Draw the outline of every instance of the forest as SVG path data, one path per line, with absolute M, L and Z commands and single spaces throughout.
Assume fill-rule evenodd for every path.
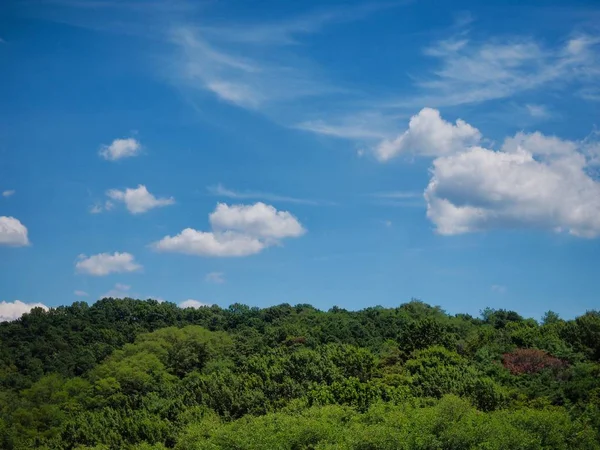
M 236 303 L 225 309 L 217 306 L 183 309 L 172 303 L 147 300 L 104 298 L 91 305 L 81 302 L 46 310 L 36 308 L 16 321 L 0 323 L 0 447 L 4 449 L 237 449 L 361 449 L 600 449 L 600 311 L 589 311 L 569 321 L 550 311 L 539 321 L 505 310 L 484 309 L 478 317 L 462 314 L 453 315 L 415 299 L 395 308 L 371 307 L 354 312 L 337 307 L 323 312 L 307 304 L 285 304 L 261 309 Z

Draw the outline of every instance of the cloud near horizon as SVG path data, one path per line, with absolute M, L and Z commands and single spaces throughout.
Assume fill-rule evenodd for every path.
M 12 302 L 8 302 L 4 301 L 0 302 L 0 322 L 12 321 L 20 318 L 23 314 L 28 313 L 34 308 L 38 307 L 44 309 L 46 312 L 49 308 L 47 306 L 41 303 L 26 303 L 19 300 L 16 300 Z
M 179 307 L 183 309 L 188 308 L 195 308 L 195 309 L 203 307 L 209 307 L 213 305 L 212 303 L 207 303 L 201 302 L 197 300 L 192 299 L 188 299 L 188 300 L 182 302 L 178 304 Z

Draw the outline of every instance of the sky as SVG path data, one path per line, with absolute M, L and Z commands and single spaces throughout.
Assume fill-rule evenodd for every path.
M 186 307 L 214 304 L 224 307 L 237 302 L 262 307 L 285 303 L 308 303 L 325 310 L 335 305 L 352 310 L 375 306 L 394 307 L 416 298 L 452 313 L 477 314 L 486 307 L 510 309 L 537 319 L 550 309 L 569 319 L 599 306 L 600 249 L 600 6 L 594 1 L 433 1 L 351 2 L 63 0 L 5 0 L 0 9 L 0 320 L 15 319 L 35 306 L 54 307 L 78 301 L 92 303 L 103 296 L 164 299 Z

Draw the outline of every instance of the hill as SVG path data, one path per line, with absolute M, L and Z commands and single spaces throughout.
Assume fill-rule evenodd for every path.
M 563 320 L 550 311 L 540 323 L 511 311 L 485 309 L 479 317 L 449 314 L 416 300 L 393 308 L 374 307 L 352 312 L 337 307 L 322 312 L 309 305 L 282 305 L 261 309 L 235 304 L 224 310 L 218 306 L 180 309 L 174 303 L 109 298 L 90 305 L 81 302 L 44 311 L 36 308 L 15 322 L 0 323 L 0 447 L 8 449 L 366 449 L 600 449 L 600 312 L 589 311 L 573 320 Z

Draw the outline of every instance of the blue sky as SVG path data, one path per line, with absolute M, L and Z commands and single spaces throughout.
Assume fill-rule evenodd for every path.
M 598 306 L 598 268 L 600 264 L 600 82 L 600 9 L 595 2 L 456 2 L 410 1 L 388 2 L 187 2 L 83 0 L 8 1 L 0 8 L 0 318 L 14 318 L 38 303 L 50 307 L 82 300 L 92 302 L 104 295 L 160 298 L 182 305 L 240 302 L 259 307 L 288 302 L 357 309 L 375 305 L 394 306 L 416 297 L 452 312 L 477 313 L 487 306 L 512 309 L 537 318 L 550 309 L 570 318 Z

